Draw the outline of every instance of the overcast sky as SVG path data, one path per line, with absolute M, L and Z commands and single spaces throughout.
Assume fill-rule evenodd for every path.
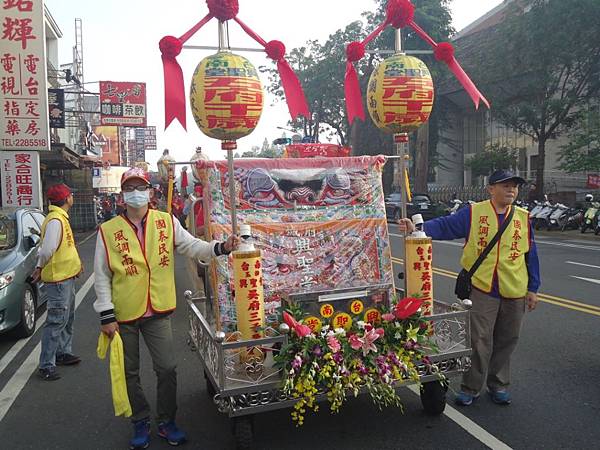
M 201 19 L 207 12 L 205 0 L 173 0 L 169 1 L 149 0 L 44 0 L 62 31 L 59 59 L 61 64 L 71 62 L 74 42 L 74 18 L 81 18 L 83 27 L 84 73 L 86 82 L 103 80 L 147 82 L 148 125 L 157 125 L 158 151 L 147 153 L 146 160 L 154 163 L 166 147 L 177 160 L 188 160 L 198 144 L 213 159 L 224 158 L 219 142 L 203 135 L 198 129 L 188 107 L 187 132 L 175 122 L 164 132 L 163 73 L 158 42 L 165 35 L 180 36 Z M 290 49 L 299 46 L 309 39 L 326 40 L 329 34 L 360 18 L 362 12 L 376 9 L 374 0 L 304 0 L 300 2 L 288 0 L 240 0 L 240 19 L 266 40 L 279 39 Z M 286 126 L 289 116 L 286 105 L 280 103 L 272 105 L 274 99 L 267 94 L 264 110 L 257 129 L 249 136 L 238 141 L 239 150 L 244 151 L 261 144 L 266 137 L 270 141 L 282 135 L 277 126 Z M 454 0 L 451 7 L 454 29 L 460 30 L 502 2 L 502 0 Z M 183 70 L 187 94 L 192 73 L 199 61 L 211 52 L 185 49 L 177 59 Z M 200 45 L 217 45 L 217 23 L 214 19 L 186 43 Z M 230 23 L 230 44 L 234 46 L 257 47 L 256 43 L 244 34 L 236 23 Z M 245 53 L 255 66 L 275 64 L 260 53 Z M 97 85 L 85 85 L 91 91 L 97 91 Z

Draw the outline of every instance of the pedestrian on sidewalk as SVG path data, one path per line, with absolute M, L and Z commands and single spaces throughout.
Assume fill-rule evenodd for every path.
M 172 445 L 179 445 L 187 439 L 185 433 L 178 428 L 175 421 L 177 407 L 176 396 L 177 386 L 175 352 L 173 341 L 170 315 L 176 307 L 176 298 L 174 268 L 174 250 L 189 257 L 207 260 L 214 256 L 227 255 L 238 245 L 238 237 L 232 236 L 225 242 L 205 242 L 190 235 L 172 215 L 149 208 L 152 192 L 148 174 L 140 168 L 133 168 L 124 173 L 120 182 L 126 207 L 125 212 L 100 226 L 96 245 L 95 260 L 95 287 L 97 298 L 93 306 L 100 315 L 101 331 L 111 337 L 118 331 L 123 341 L 127 390 L 131 406 L 134 436 L 130 442 L 131 449 L 148 447 L 150 437 L 150 408 L 141 387 L 139 372 L 139 338 L 141 333 L 150 353 L 157 378 L 157 412 L 158 434 Z
M 505 406 L 512 402 L 508 388 L 510 384 L 510 358 L 517 345 L 525 311 L 533 311 L 538 303 L 537 292 L 540 285 L 539 262 L 532 228 L 529 220 L 528 211 L 513 205 L 518 195 L 519 185 L 524 184 L 525 180 L 507 171 L 499 170 L 490 175 L 488 189 L 490 199 L 458 210 L 455 214 L 424 222 L 424 232 L 435 240 L 466 239 L 461 260 L 462 267 L 468 271 L 493 238 L 512 208 L 514 212 L 512 219 L 496 244 L 472 276 L 472 307 L 470 314 L 472 355 L 470 368 L 463 376 L 461 389 L 455 400 L 458 405 L 465 406 L 471 405 L 479 396 L 485 383 L 492 401 Z M 399 221 L 400 230 L 413 232 L 414 226 L 409 219 L 404 218 Z
M 47 300 L 47 317 L 43 328 L 41 342 L 42 346 L 39 364 L 39 375 L 44 380 L 51 381 L 58 380 L 60 376 L 56 369 L 56 365 L 76 365 L 82 360 L 72 353 L 73 329 L 75 314 L 75 280 L 84 270 L 76 247 L 72 230 L 70 226 L 68 212 L 73 205 L 73 196 L 69 188 L 62 183 L 48 188 L 47 196 L 50 202 L 49 211 L 42 226 L 41 235 L 42 241 L 38 256 L 37 266 L 32 276 L 33 282 L 43 281 L 40 292 Z

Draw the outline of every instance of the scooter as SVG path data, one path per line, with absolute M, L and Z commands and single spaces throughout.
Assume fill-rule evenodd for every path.
M 557 203 L 554 210 L 553 210 L 548 219 L 546 225 L 547 230 L 550 231 L 554 228 L 561 228 L 563 222 L 565 222 L 567 212 L 569 211 L 569 207 L 561 203 Z
M 529 214 L 530 218 L 531 219 L 535 219 L 535 218 L 539 212 L 543 209 L 544 205 L 543 203 L 536 200 L 534 200 L 534 203 L 530 205 L 531 209 Z
M 585 233 L 588 228 L 596 228 L 597 222 L 597 214 L 600 209 L 600 203 L 598 202 L 592 201 L 586 211 L 584 215 L 583 221 L 581 225 L 581 233 Z
M 535 229 L 539 230 L 543 225 L 549 223 L 549 218 L 555 208 L 555 205 L 552 205 L 549 201 L 544 203 L 543 209 L 536 215 L 535 220 L 533 224 Z

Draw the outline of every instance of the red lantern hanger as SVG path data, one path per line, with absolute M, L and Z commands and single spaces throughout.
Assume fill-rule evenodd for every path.
M 180 53 L 184 43 L 214 17 L 222 22 L 232 19 L 238 23 L 244 31 L 264 48 L 268 57 L 276 61 L 286 99 L 291 116 L 294 120 L 300 115 L 310 117 L 309 109 L 299 80 L 285 58 L 285 46 L 281 41 L 273 40 L 268 42 L 264 40 L 237 17 L 239 10 L 238 0 L 206 0 L 209 12 L 204 18 L 179 38 L 172 36 L 164 36 L 159 43 L 163 64 L 165 87 L 165 130 L 175 118 L 186 128 L 186 115 L 184 85 L 182 70 L 178 63 L 176 58 Z
M 409 26 L 425 41 L 434 49 L 434 57 L 439 61 L 443 61 L 455 76 L 472 99 L 477 110 L 480 100 L 489 108 L 489 103 L 464 71 L 455 58 L 453 46 L 448 42 L 437 43 L 422 29 L 414 21 L 414 13 L 415 7 L 410 0 L 389 0 L 386 9 L 386 18 L 376 29 L 361 42 L 350 42 L 346 48 L 347 62 L 345 78 L 345 92 L 348 120 L 351 125 L 356 117 L 365 120 L 365 116 L 357 73 L 353 63 L 365 56 L 365 46 L 376 37 L 389 25 L 397 29 Z

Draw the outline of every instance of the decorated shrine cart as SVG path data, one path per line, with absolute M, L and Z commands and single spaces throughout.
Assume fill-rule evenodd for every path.
M 385 157 L 348 157 L 337 158 L 254 160 L 243 159 L 235 161 L 237 220 L 251 226 L 253 243 L 261 252 L 261 258 L 242 268 L 246 274 L 234 273 L 234 258 L 215 258 L 205 269 L 204 293 L 195 296 L 190 290 L 186 292 L 189 317 L 189 344 L 199 358 L 209 394 L 219 410 L 231 418 L 238 448 L 250 448 L 253 433 L 252 416 L 257 413 L 282 408 L 293 408 L 299 399 L 284 388 L 289 368 L 280 360 L 292 340 L 299 340 L 295 327 L 302 323 L 316 334 L 327 329 L 352 332 L 352 324 L 379 324 L 392 304 L 401 296 L 394 287 L 391 253 L 380 177 Z M 419 309 L 429 315 L 420 317 L 428 325 L 419 340 L 425 359 L 415 362 L 416 373 L 402 375 L 392 383 L 395 389 L 417 380 L 421 383 L 421 401 L 426 412 L 433 414 L 441 414 L 445 408 L 447 380 L 468 369 L 470 350 L 468 310 L 461 305 L 435 301 Z M 231 230 L 229 178 L 226 161 L 200 161 L 197 168 L 204 185 L 205 232 L 207 240 L 224 238 Z M 252 324 L 252 290 L 247 290 L 244 274 L 251 286 L 254 274 L 262 278 L 264 289 L 261 299 L 263 319 L 260 327 L 248 328 L 244 324 Z M 289 308 L 297 310 L 296 321 L 285 323 L 281 313 Z M 431 253 L 424 250 L 421 257 L 431 266 Z M 316 395 L 316 401 L 326 399 L 327 393 L 321 390 Z M 366 392 L 366 386 L 358 386 L 358 394 Z

